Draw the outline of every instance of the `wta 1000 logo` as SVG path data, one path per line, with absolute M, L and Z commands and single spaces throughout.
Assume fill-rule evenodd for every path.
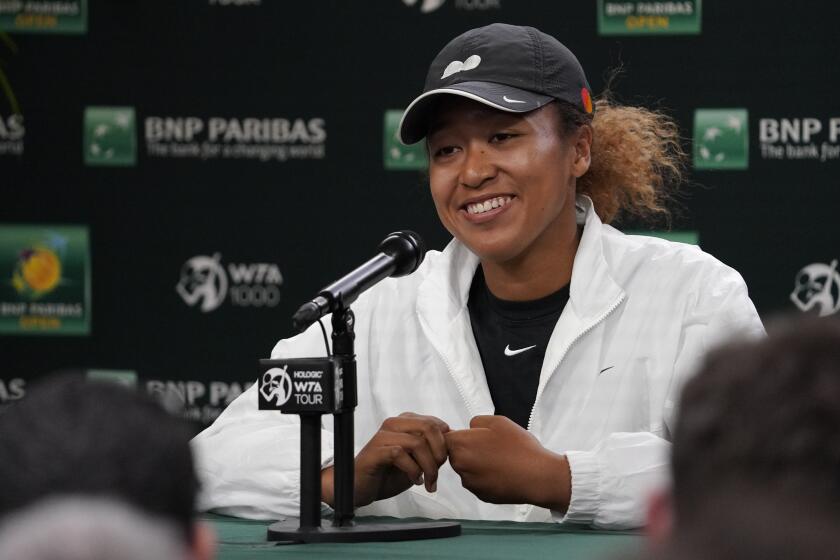
M 200 255 L 190 258 L 183 264 L 176 288 L 177 293 L 187 305 L 198 308 L 205 313 L 214 311 L 227 301 L 234 306 L 245 307 L 275 307 L 280 303 L 281 297 L 280 289 L 283 284 L 283 277 L 277 265 L 273 263 L 223 263 L 221 254 L 216 253 L 212 256 Z

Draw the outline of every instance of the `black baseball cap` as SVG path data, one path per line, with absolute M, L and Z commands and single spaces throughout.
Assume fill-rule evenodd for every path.
M 586 113 L 593 111 L 590 88 L 582 67 L 573 53 L 556 39 L 532 27 L 497 23 L 470 30 L 450 41 L 434 59 L 428 72 L 423 93 L 410 104 L 403 114 L 399 128 L 399 140 L 405 144 L 412 144 L 422 139 L 427 133 L 431 109 L 440 95 L 446 94 L 462 96 L 506 112 L 521 113 L 532 111 L 556 99 L 570 103 Z

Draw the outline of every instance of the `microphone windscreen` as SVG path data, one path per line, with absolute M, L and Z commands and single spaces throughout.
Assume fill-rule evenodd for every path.
M 390 234 L 383 240 L 378 249 L 382 252 L 394 258 L 396 265 L 396 270 L 390 275 L 393 277 L 400 277 L 414 272 L 421 265 L 426 253 L 426 246 L 424 241 L 417 233 L 410 230 L 401 230 Z

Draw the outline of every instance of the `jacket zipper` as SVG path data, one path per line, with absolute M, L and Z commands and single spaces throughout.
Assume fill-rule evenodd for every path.
M 454 371 L 444 354 L 433 341 L 432 345 L 444 364 L 451 378 L 454 382 L 471 419 L 473 415 L 472 408 L 465 394 L 463 387 L 457 377 L 453 372 Z M 419 317 L 426 329 L 431 330 L 428 324 L 423 321 L 422 317 Z
M 574 344 L 589 332 L 596 326 L 602 322 L 613 312 L 617 309 L 624 300 L 625 297 L 623 293 L 616 302 L 599 318 L 588 326 L 575 337 L 566 347 L 562 353 L 557 365 L 553 370 L 543 387 L 537 395 L 529 417 L 527 428 L 529 432 L 532 430 L 533 419 L 541 396 L 548 384 L 550 378 L 559 368 L 568 352 Z

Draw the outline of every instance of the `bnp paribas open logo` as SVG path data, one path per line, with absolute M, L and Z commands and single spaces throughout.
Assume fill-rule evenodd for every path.
M 638 35 L 642 34 L 661 35 L 680 35 L 699 34 L 701 30 L 701 0 L 664 1 L 637 0 L 633 1 L 597 0 L 599 35 Z
M 748 163 L 749 141 L 748 110 L 741 108 L 731 109 L 696 109 L 694 117 L 694 137 L 693 162 L 696 169 L 716 170 L 720 169 L 737 170 L 748 169 Z
M 81 226 L 9 226 L 0 226 L 0 333 L 17 334 L 88 334 L 90 329 L 90 268 L 88 230 Z
M 428 165 L 425 143 L 421 142 L 408 146 L 403 145 L 399 140 L 397 134 L 403 110 L 386 110 L 384 117 L 383 147 L 384 151 L 384 168 L 391 170 L 417 170 L 426 169 Z
M 91 166 L 132 166 L 136 164 L 136 119 L 134 107 L 86 107 L 84 115 L 84 135 L 83 144 L 85 164 Z
M 21 33 L 84 34 L 87 28 L 88 0 L 0 0 L 0 31 L 6 30 Z

